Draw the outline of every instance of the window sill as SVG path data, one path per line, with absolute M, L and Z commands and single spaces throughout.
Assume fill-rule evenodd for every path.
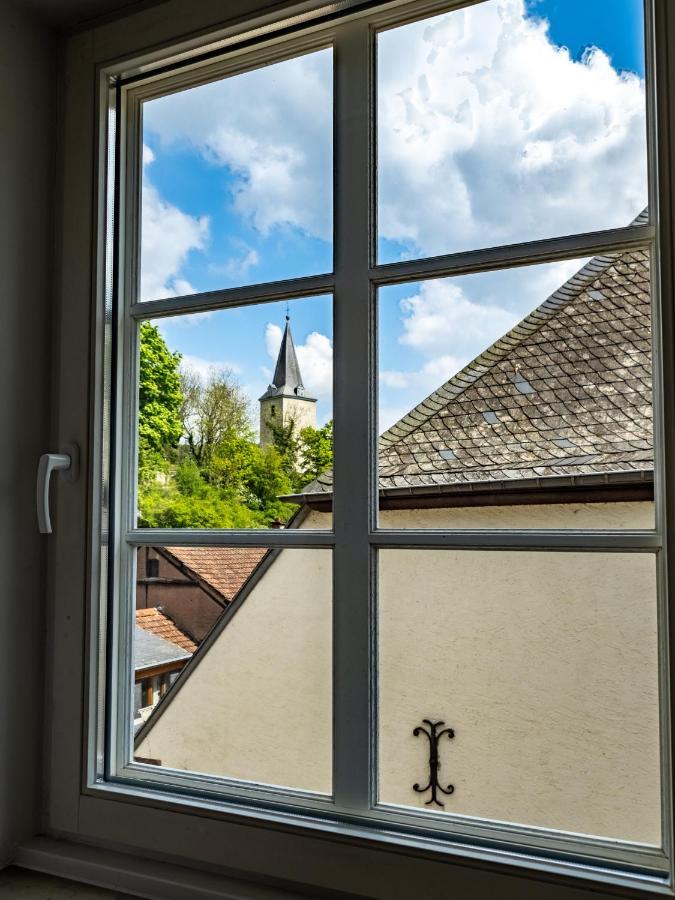
M 270 879 L 302 890 L 338 891 L 348 896 L 408 900 L 425 884 L 425 900 L 445 900 L 450 885 L 462 895 L 505 897 L 510 885 L 519 886 L 518 898 L 540 897 L 545 884 L 571 889 L 576 900 L 621 894 L 674 896 L 668 876 L 655 871 L 629 871 L 587 861 L 552 859 L 518 850 L 481 846 L 388 827 L 381 822 L 371 824 L 341 822 L 280 811 L 269 811 L 174 795 L 142 787 L 108 784 L 92 786 L 80 800 L 79 831 L 86 841 L 160 859 L 189 873 L 192 865 L 218 872 L 235 872 L 240 879 Z M 222 895 L 238 899 L 238 893 Z M 141 862 L 131 855 L 135 867 Z M 61 875 L 61 870 L 44 870 Z

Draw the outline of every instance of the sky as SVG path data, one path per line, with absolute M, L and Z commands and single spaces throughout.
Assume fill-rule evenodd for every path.
M 378 36 L 378 255 L 382 263 L 625 225 L 645 207 L 647 197 L 642 0 L 487 0 L 487 2 L 384 32 Z M 332 51 L 327 49 L 145 103 L 143 114 L 143 181 L 140 297 L 152 299 L 331 271 L 332 260 Z M 392 424 L 533 309 L 581 265 L 580 260 L 382 289 L 379 300 L 379 399 L 381 428 Z M 275 304 L 160 320 L 160 326 L 171 348 L 182 352 L 185 364 L 205 373 L 210 366 L 230 368 L 252 399 L 252 420 L 257 418 L 257 401 L 271 378 L 287 305 Z M 306 388 L 316 398 L 319 425 L 331 418 L 331 298 L 294 300 L 288 308 Z

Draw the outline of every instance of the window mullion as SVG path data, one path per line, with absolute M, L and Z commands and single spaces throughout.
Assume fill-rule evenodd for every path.
M 335 53 L 335 353 L 334 407 L 335 411 L 334 580 L 334 794 L 337 807 L 361 810 L 368 805 L 370 788 L 370 579 L 371 567 L 369 539 L 373 485 L 371 455 L 374 416 L 371 379 L 372 339 L 369 269 L 371 238 L 371 34 L 366 20 L 345 24 L 336 34 Z
M 655 236 L 655 226 L 644 223 L 592 233 L 583 233 L 516 244 L 460 252 L 439 256 L 375 265 L 370 273 L 373 281 L 380 285 L 407 283 L 412 280 L 441 278 L 493 271 L 508 267 L 524 266 L 565 260 L 583 256 L 588 257 L 603 255 L 635 249 L 650 249 Z

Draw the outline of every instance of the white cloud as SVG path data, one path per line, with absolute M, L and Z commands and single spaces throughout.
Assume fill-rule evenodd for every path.
M 144 167 L 142 196 L 142 250 L 140 298 L 146 300 L 195 293 L 194 289 L 190 283 L 179 275 L 190 251 L 202 249 L 206 246 L 209 232 L 209 217 L 192 217 L 162 199 L 150 180 Z M 149 166 L 155 157 L 152 151 L 144 145 L 144 166 Z
M 319 332 L 314 331 L 309 334 L 303 344 L 295 344 L 296 351 L 304 385 L 308 394 L 330 405 L 332 396 L 333 356 L 333 347 L 330 338 Z M 270 358 L 276 362 L 283 333 L 281 328 L 273 323 L 268 323 L 265 332 L 265 340 L 267 352 Z
M 381 33 L 378 52 L 380 229 L 384 237 L 414 244 L 423 255 L 628 223 L 645 204 L 645 86 L 635 74 L 616 71 L 604 51 L 594 49 L 578 62 L 549 39 L 546 21 L 526 14 L 523 0 L 494 0 Z M 161 146 L 190 146 L 216 167 L 228 167 L 236 176 L 233 203 L 241 215 L 263 233 L 288 225 L 330 240 L 332 215 L 332 94 L 331 53 L 327 49 L 145 103 L 144 122 Z
M 548 38 L 546 21 L 526 17 L 523 0 L 497 0 L 382 33 L 379 46 L 379 136 L 380 226 L 385 237 L 413 243 L 426 255 L 627 224 L 646 204 L 644 85 L 636 75 L 616 72 L 604 52 L 594 49 L 578 62 Z
M 296 347 L 300 367 L 303 379 L 309 392 L 320 400 L 330 401 L 332 394 L 333 356 L 333 349 L 331 340 L 325 335 L 318 332 L 311 332 L 304 343 Z
M 227 278 L 235 280 L 244 279 L 249 275 L 250 270 L 258 266 L 261 260 L 259 252 L 241 241 L 239 248 L 239 253 L 221 264 L 215 263 L 210 264 L 208 268 L 211 273 L 225 275 Z
M 423 255 L 627 224 L 645 204 L 645 84 L 634 74 L 617 72 L 604 52 L 594 49 L 578 62 L 549 39 L 546 22 L 526 15 L 523 0 L 494 0 L 382 33 L 379 39 L 379 223 L 382 236 L 408 244 Z M 332 99 L 331 52 L 323 51 L 146 103 L 144 121 L 162 148 L 171 145 L 192 148 L 216 168 L 228 167 L 237 180 L 232 200 L 237 211 L 263 234 L 288 225 L 329 240 L 332 216 L 331 183 Z M 537 305 L 580 265 L 568 262 L 424 285 L 402 305 L 399 338 L 403 347 L 419 356 L 416 371 L 388 370 L 380 374 L 383 389 L 415 404 Z M 209 220 L 190 217 L 160 199 L 149 184 L 148 219 L 158 224 L 149 237 L 147 291 L 150 296 L 178 292 L 179 271 L 190 251 L 206 247 Z M 317 396 L 329 383 L 331 347 L 327 336 L 310 337 L 297 351 L 308 390 Z M 266 331 L 267 352 L 275 359 L 282 332 L 272 323 Z M 245 270 L 257 264 L 247 251 L 228 264 Z M 381 408 L 399 408 L 389 393 Z
M 241 368 L 238 364 L 227 361 L 215 361 L 188 354 L 182 354 L 180 366 L 182 370 L 190 370 L 195 373 L 205 382 L 211 374 L 225 370 L 231 373 L 236 374 L 240 372 Z
M 384 237 L 414 244 L 423 255 L 628 223 L 645 204 L 645 86 L 635 74 L 616 72 L 605 52 L 595 49 L 578 62 L 549 39 L 545 20 L 526 16 L 523 0 L 494 0 L 382 33 L 379 39 L 379 146 L 380 226 Z M 144 121 L 162 145 L 190 145 L 215 166 L 227 166 L 236 176 L 234 207 L 263 234 L 286 224 L 330 240 L 332 213 L 331 193 L 332 87 L 330 51 L 320 51 L 149 102 L 145 106 Z
M 265 331 L 265 343 L 268 356 L 275 361 L 279 352 L 283 334 L 283 330 L 279 326 L 274 323 L 267 323 Z
M 460 368 L 512 327 L 519 320 L 519 315 L 500 306 L 469 300 L 459 285 L 449 280 L 423 282 L 416 294 L 401 301 L 403 331 L 399 339 L 400 343 L 419 351 L 430 360 L 426 365 L 426 372 L 432 375 L 439 371 L 439 364 L 432 361 L 439 358 Z
M 329 240 L 332 232 L 332 90 L 331 51 L 323 50 L 155 100 L 144 105 L 144 123 L 164 145 L 174 142 L 191 146 L 216 166 L 228 166 L 237 176 L 233 203 L 239 213 L 265 235 L 276 226 L 294 226 L 314 236 Z

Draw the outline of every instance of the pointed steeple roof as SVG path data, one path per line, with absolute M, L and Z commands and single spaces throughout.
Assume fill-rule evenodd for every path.
M 289 396 L 306 397 L 305 392 L 290 325 L 290 317 L 286 314 L 286 323 L 274 372 L 273 381 L 261 399 L 277 396 Z

